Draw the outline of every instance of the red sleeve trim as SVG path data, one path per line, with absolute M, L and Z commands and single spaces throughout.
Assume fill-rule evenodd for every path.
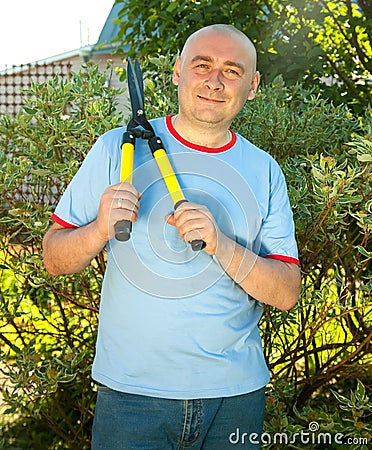
M 53 212 L 52 216 L 52 220 L 53 220 L 60 225 L 66 228 L 79 228 L 77 225 L 70 223 L 62 219 L 55 214 Z
M 299 266 L 300 264 L 300 263 L 299 259 L 292 257 L 281 255 L 273 254 L 269 254 L 271 255 L 266 255 L 265 258 L 269 258 L 277 260 L 281 260 L 281 261 L 290 263 L 295 264 Z

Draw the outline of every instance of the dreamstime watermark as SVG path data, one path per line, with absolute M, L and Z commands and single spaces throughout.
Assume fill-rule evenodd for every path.
M 229 443 L 235 445 L 247 445 L 251 444 L 256 445 L 274 444 L 285 445 L 296 444 L 311 445 L 329 445 L 333 444 L 340 445 L 368 445 L 368 438 L 346 435 L 342 433 L 321 432 L 319 422 L 313 421 L 308 424 L 308 429 L 301 430 L 293 433 L 285 432 L 272 433 L 264 432 L 260 435 L 256 433 L 248 433 L 238 428 L 229 435 Z

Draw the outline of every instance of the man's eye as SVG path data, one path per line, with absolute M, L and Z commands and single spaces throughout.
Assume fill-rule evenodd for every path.
M 240 75 L 236 70 L 232 69 L 228 69 L 226 72 L 230 75 L 236 76 L 240 76 Z

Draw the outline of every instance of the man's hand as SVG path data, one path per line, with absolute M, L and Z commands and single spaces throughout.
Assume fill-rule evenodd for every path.
M 107 242 L 115 235 L 114 226 L 117 221 L 122 220 L 136 221 L 138 216 L 139 200 L 141 196 L 135 188 L 130 183 L 120 183 L 109 187 L 105 190 L 101 197 L 97 218 L 89 224 L 75 228 L 66 228 L 56 222 L 52 225 L 46 234 L 43 240 L 43 249 L 44 263 L 47 270 L 53 275 L 69 274 L 79 272 L 89 265 L 92 259 L 103 249 Z
M 221 233 L 210 211 L 204 206 L 189 202 L 184 202 L 178 207 L 174 213 L 165 217 L 167 223 L 176 227 L 181 237 L 185 242 L 189 242 L 197 240 L 202 240 L 206 243 L 205 250 L 208 254 L 213 255 L 216 253 L 218 240 L 221 234 Z
M 126 220 L 133 222 L 137 221 L 139 206 L 139 202 L 141 195 L 135 188 L 134 186 L 129 183 L 124 182 L 106 188 L 102 195 L 96 221 L 97 230 L 102 240 L 107 241 L 115 236 L 114 227 L 117 221 Z

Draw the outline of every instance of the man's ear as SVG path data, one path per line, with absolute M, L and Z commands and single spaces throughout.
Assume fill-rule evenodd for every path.
M 247 99 L 249 100 L 253 100 L 255 97 L 260 81 L 260 73 L 257 71 L 256 71 L 253 78 L 251 83 L 251 87 L 249 91 Z
M 182 58 L 178 57 L 175 63 L 173 71 L 172 81 L 174 85 L 178 86 L 179 79 L 180 77 L 180 73 L 181 59 Z

